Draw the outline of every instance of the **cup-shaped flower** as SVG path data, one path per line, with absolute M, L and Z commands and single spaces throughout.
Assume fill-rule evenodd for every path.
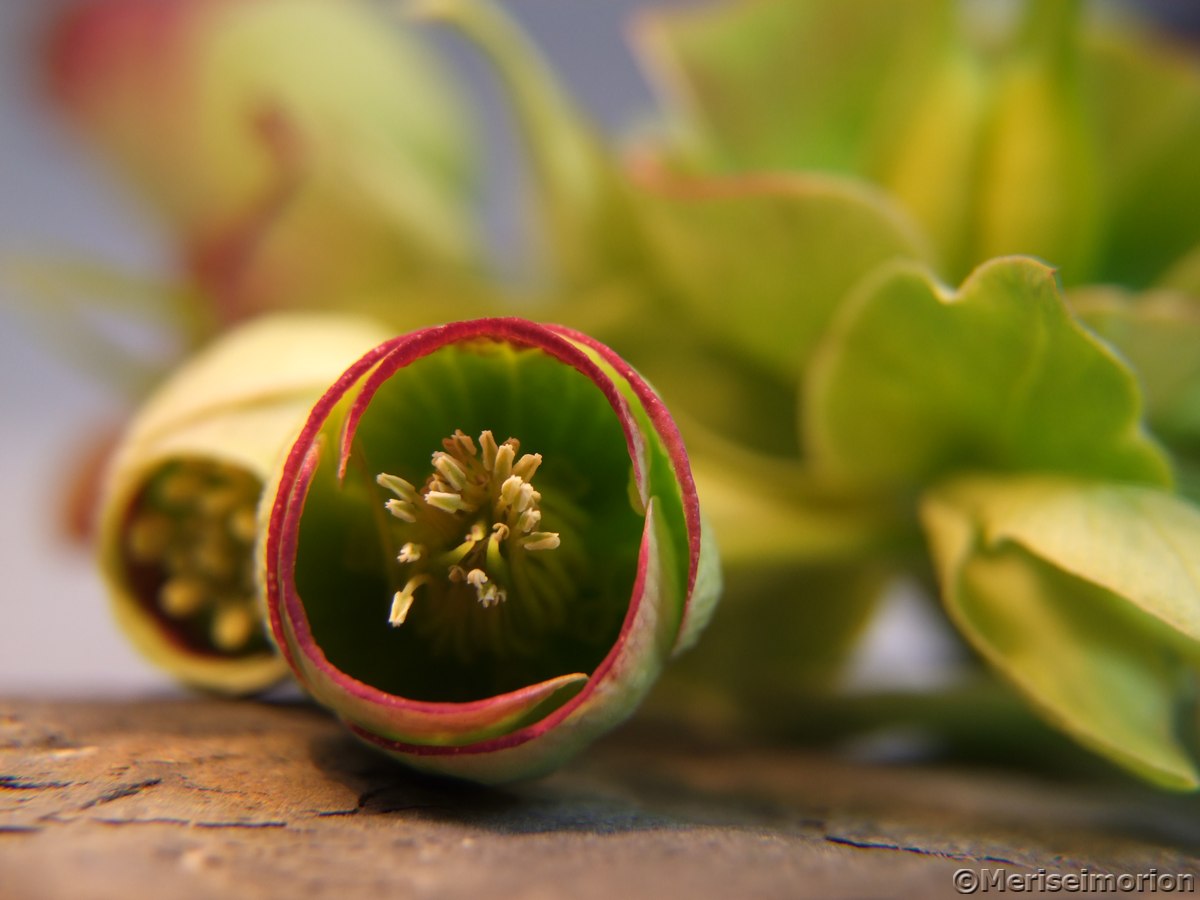
M 99 517 L 98 545 L 101 567 L 119 625 L 145 657 L 191 685 L 229 693 L 247 693 L 267 687 L 288 672 L 262 629 L 254 570 L 256 511 L 265 479 L 319 395 L 346 365 L 386 335 L 381 326 L 360 318 L 312 314 L 267 317 L 235 330 L 196 356 L 160 387 L 126 429 L 107 473 Z
M 651 388 L 612 351 L 576 331 L 509 318 L 475 320 L 418 331 L 386 342 L 362 358 L 318 401 L 269 490 L 262 517 L 265 591 L 272 634 L 305 689 L 344 719 L 355 734 L 417 768 L 485 782 L 507 781 L 545 772 L 632 712 L 668 658 L 692 643 L 711 611 L 720 583 L 713 551 L 701 533 L 700 512 L 685 452 L 672 420 Z

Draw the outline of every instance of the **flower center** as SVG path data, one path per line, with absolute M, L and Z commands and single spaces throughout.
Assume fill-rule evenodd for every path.
M 156 612 L 179 627 L 181 635 L 197 646 L 227 654 L 241 653 L 265 645 L 256 611 L 253 548 L 256 535 L 256 507 L 262 489 L 258 479 L 239 468 L 209 461 L 179 460 L 164 466 L 150 481 L 130 516 L 125 533 L 125 551 L 136 583 L 142 582 Z
M 393 597 L 388 620 L 394 628 L 405 623 L 419 590 L 431 599 L 470 596 L 475 606 L 490 610 L 507 602 L 511 594 L 518 593 L 535 605 L 556 605 L 554 582 L 561 582 L 559 567 L 546 552 L 560 547 L 560 533 L 541 530 L 542 496 L 531 483 L 543 460 L 539 453 L 519 454 L 520 442 L 512 437 L 497 445 L 491 430 L 480 433 L 478 443 L 458 429 L 432 457 L 432 472 L 420 491 L 401 477 L 384 473 L 377 476 L 377 483 L 395 495 L 384 505 L 393 518 L 400 548 L 396 557 L 406 581 Z M 531 556 L 544 557 L 535 564 Z

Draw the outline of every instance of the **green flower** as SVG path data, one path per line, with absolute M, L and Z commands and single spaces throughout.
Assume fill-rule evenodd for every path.
M 318 401 L 270 487 L 261 525 L 264 581 L 272 633 L 302 685 L 363 738 L 415 767 L 489 782 L 543 773 L 632 712 L 671 655 L 691 644 L 711 612 L 719 581 L 682 444 L 665 408 L 642 379 L 610 350 L 577 332 L 515 319 L 484 319 L 423 330 L 384 343 L 357 362 Z

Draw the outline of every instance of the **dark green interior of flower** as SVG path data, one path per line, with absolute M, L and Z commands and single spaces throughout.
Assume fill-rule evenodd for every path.
M 175 643 L 193 653 L 232 658 L 272 652 L 263 629 L 257 603 L 253 552 L 256 529 L 256 510 L 263 484 L 256 476 L 239 467 L 205 458 L 186 457 L 168 459 L 155 467 L 129 507 L 122 531 L 122 553 L 127 583 L 145 611 Z
M 570 673 L 591 673 L 614 645 L 630 603 L 645 516 L 630 501 L 631 461 L 622 426 L 604 395 L 586 376 L 542 352 L 488 341 L 448 346 L 400 370 L 377 391 L 359 424 L 345 482 L 337 484 L 335 448 L 342 421 L 334 415 L 326 427 L 328 443 L 302 514 L 295 572 L 297 588 L 314 638 L 331 663 L 346 674 L 391 694 L 419 700 L 460 702 L 482 699 Z M 417 589 L 403 625 L 389 624 L 389 609 L 408 576 L 396 557 L 407 532 L 384 507 L 391 495 L 375 482 L 379 472 L 394 475 L 424 491 L 431 474 L 431 457 L 456 430 L 475 438 L 490 430 L 499 442 L 516 437 L 522 453 L 540 453 L 543 461 L 532 481 L 541 495 L 541 529 L 561 535 L 558 548 L 529 555 L 530 593 L 510 583 L 504 602 L 484 606 L 465 585 L 427 584 Z M 471 523 L 465 518 L 456 527 L 463 533 Z

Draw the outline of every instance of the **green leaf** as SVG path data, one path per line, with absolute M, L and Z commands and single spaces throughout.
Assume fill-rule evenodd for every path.
M 739 576 L 756 571 L 766 580 L 768 571 L 822 568 L 920 551 L 917 540 L 909 539 L 913 526 L 910 512 L 902 506 L 831 491 L 828 485 L 816 480 L 800 460 L 768 456 L 693 425 L 687 433 L 692 468 L 707 519 L 711 523 L 726 570 Z M 792 593 L 804 593 L 803 579 L 795 580 Z M 770 593 L 780 594 L 777 586 Z
M 953 278 L 962 278 L 972 267 L 975 203 L 974 191 L 988 101 L 989 80 L 983 63 L 966 47 L 956 45 L 947 48 L 944 59 L 901 124 L 873 174 L 930 236 L 936 249 L 938 270 Z
M 1197 243 L 1166 272 L 1157 283 L 1157 287 L 1168 290 L 1178 291 L 1196 297 L 1200 297 L 1200 243 Z
M 949 292 L 915 266 L 894 266 L 858 289 L 835 321 L 813 361 L 804 396 L 805 438 L 814 466 L 827 476 L 867 486 L 904 488 L 957 469 L 1043 470 L 1164 485 L 1170 481 L 1169 465 L 1160 448 L 1141 430 L 1141 399 L 1134 376 L 1108 348 L 1078 324 L 1066 308 L 1051 269 L 1031 259 L 1011 258 L 992 261 L 976 270 L 956 293 Z
M 644 220 L 652 264 L 669 304 L 704 330 L 788 384 L 800 376 L 812 350 L 844 296 L 862 278 L 880 264 L 895 259 L 924 259 L 920 238 L 908 220 L 881 195 L 862 183 L 818 175 L 780 175 L 736 178 L 678 179 L 657 171 L 638 179 L 637 209 Z
M 977 261 L 1014 253 L 1034 255 L 1061 267 L 1064 279 L 1071 283 L 1088 280 L 1100 233 L 1098 154 L 1079 73 L 1079 0 L 1063 0 L 1053 4 L 1027 3 L 1027 17 L 1018 40 L 994 74 L 990 106 L 973 182 L 975 208 L 973 259 Z
M 1190 707 L 1200 635 L 1200 511 L 1176 498 L 1149 488 L 1033 476 L 967 477 L 942 484 L 924 496 L 920 513 L 930 541 L 947 610 L 966 639 L 1051 722 L 1087 746 L 1166 788 L 1195 789 L 1200 779 L 1192 752 L 1194 710 Z
M 794 562 L 788 565 L 725 568 L 726 593 L 702 642 L 667 669 L 654 695 L 654 713 L 674 718 L 694 712 L 706 722 L 725 721 L 733 728 L 773 726 L 790 717 L 798 697 L 828 692 L 861 632 L 876 608 L 889 574 L 885 566 L 868 562 L 816 567 Z
M 1156 433 L 1170 444 L 1177 440 L 1200 445 L 1200 322 L 1200 298 L 1172 291 L 1151 291 L 1135 295 L 1116 288 L 1096 287 L 1073 292 L 1070 297 L 1071 305 L 1087 325 L 1119 350 L 1137 374 L 1145 397 L 1147 417 Z
M 1195 161 L 1195 150 L 1200 144 L 1200 74 L 1193 56 L 1160 40 L 1127 27 L 1095 38 L 1088 47 L 1084 62 L 1096 105 L 1098 126 L 1094 144 L 1103 149 L 1104 178 L 1108 193 L 1108 233 L 1098 260 L 1097 281 L 1114 282 L 1137 288 L 1149 285 L 1200 243 L 1200 168 Z
M 670 99 L 684 111 L 713 164 L 722 169 L 816 169 L 846 173 L 859 171 L 869 164 L 874 150 L 917 93 L 936 58 L 934 50 L 943 44 L 954 5 L 941 0 L 920 0 L 901 4 L 880 0 L 832 3 L 813 0 L 763 0 L 751 3 L 730 3 L 704 9 L 652 14 L 638 20 L 635 37 L 651 72 Z

